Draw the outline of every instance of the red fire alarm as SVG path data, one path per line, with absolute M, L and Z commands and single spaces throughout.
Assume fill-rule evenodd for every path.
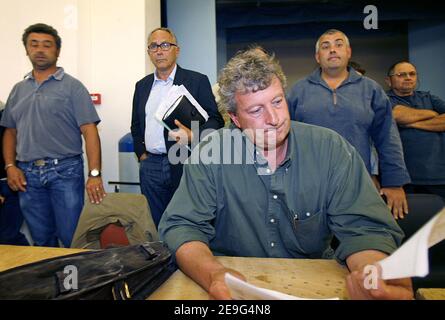
M 93 94 L 90 94 L 93 104 L 98 105 L 102 104 L 101 103 L 101 94 L 95 93 L 91 93 Z

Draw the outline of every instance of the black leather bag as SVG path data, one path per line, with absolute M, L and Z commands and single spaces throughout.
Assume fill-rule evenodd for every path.
M 69 299 L 92 299 L 109 300 L 145 299 L 163 283 L 174 272 L 176 268 L 171 259 L 171 252 L 160 242 L 148 242 L 144 244 L 79 253 L 40 261 L 4 271 L 0 273 L 0 299 L 35 299 L 39 300 L 46 299 L 64 300 Z

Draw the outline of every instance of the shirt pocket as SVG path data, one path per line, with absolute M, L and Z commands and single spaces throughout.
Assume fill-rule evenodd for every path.
M 71 108 L 70 101 L 68 98 L 57 96 L 53 96 L 45 95 L 42 99 L 42 104 L 45 108 L 49 109 L 47 111 L 54 115 L 61 116 L 59 115 L 64 115 L 70 112 L 71 112 Z
M 292 226 L 292 236 L 296 246 L 302 254 L 310 258 L 322 258 L 324 253 L 329 247 L 330 242 L 332 239 L 332 235 L 328 228 L 326 214 L 323 209 L 314 213 L 307 211 L 299 213 L 295 212 L 291 212 L 290 218 L 290 222 Z

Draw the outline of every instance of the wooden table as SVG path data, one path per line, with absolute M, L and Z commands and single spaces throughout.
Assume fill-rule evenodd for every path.
M 259 258 L 224 257 L 218 257 L 218 260 L 227 267 L 237 270 L 246 276 L 248 282 L 261 287 L 282 292 L 288 294 L 306 298 L 327 298 L 338 297 L 341 299 L 347 299 L 347 294 L 345 278 L 348 272 L 347 269 L 341 266 L 334 260 L 285 259 Z M 208 294 L 192 280 L 186 276 L 180 271 L 176 271 L 158 290 L 151 295 L 148 299 L 153 300 L 188 300 L 192 299 L 201 300 L 208 299 Z
M 333 260 L 280 259 L 230 257 L 217 257 L 224 265 L 239 271 L 244 274 L 250 283 L 265 288 L 279 291 L 288 294 L 308 298 L 325 298 L 338 297 L 345 300 L 347 296 L 345 278 L 348 270 Z M 8 246 L 0 245 L 0 271 L 44 259 L 80 252 L 85 250 L 77 249 Z M 203 300 L 208 299 L 208 294 L 191 279 L 178 270 L 156 291 L 148 299 L 154 300 Z
M 416 299 L 421 300 L 445 300 L 445 289 L 437 288 L 421 288 L 417 290 L 416 295 Z

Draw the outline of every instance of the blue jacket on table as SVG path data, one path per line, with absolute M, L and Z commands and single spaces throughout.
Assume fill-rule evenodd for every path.
M 206 111 L 209 116 L 208 121 L 200 127 L 200 132 L 206 129 L 219 129 L 225 124 L 218 110 L 208 77 L 200 73 L 182 68 L 178 65 L 173 85 L 184 85 L 190 93 Z M 133 101 L 131 128 L 134 146 L 134 150 L 138 158 L 146 151 L 145 141 L 145 117 L 146 119 L 145 109 L 151 90 L 154 80 L 153 72 L 136 83 Z M 179 183 L 182 173 L 182 164 L 171 165 L 171 178 L 176 187 Z M 164 130 L 164 138 L 166 145 L 167 152 L 176 143 L 173 141 L 169 141 L 167 130 Z
M 337 89 L 332 90 L 321 77 L 321 70 L 319 67 L 308 77 L 297 82 L 287 95 L 292 120 L 299 121 L 332 129 L 341 135 L 356 148 L 363 160 L 369 172 L 371 172 L 370 158 L 371 146 L 371 141 L 375 144 L 378 154 L 382 187 L 394 187 L 403 186 L 411 181 L 404 160 L 403 151 L 398 130 L 392 115 L 391 103 L 381 86 L 371 79 L 360 75 L 353 69 L 349 68 L 349 76 Z

